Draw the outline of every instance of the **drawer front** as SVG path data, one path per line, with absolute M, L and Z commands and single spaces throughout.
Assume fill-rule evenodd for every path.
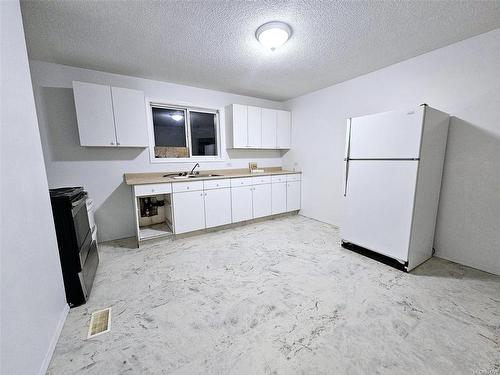
M 172 189 L 174 193 L 177 192 L 183 192 L 196 191 L 203 190 L 203 181 L 192 181 L 188 182 L 183 182 L 173 183 Z
M 167 194 L 172 192 L 172 184 L 170 183 L 163 183 L 161 184 L 154 184 L 136 185 L 134 186 L 135 196 L 141 196 L 161 194 Z
M 300 181 L 301 179 L 301 174 L 288 174 L 290 175 L 286 175 L 286 180 L 289 182 L 296 181 Z
M 230 181 L 229 179 L 217 179 L 215 180 L 207 180 L 203 181 L 205 190 L 223 188 L 228 188 L 231 186 Z
M 272 181 L 273 183 L 282 182 L 286 182 L 286 175 L 273 175 L 272 177 Z
M 256 177 L 252 177 L 253 185 L 266 184 L 271 183 L 272 179 L 271 180 L 271 176 L 260 176 Z
M 232 178 L 230 183 L 232 188 L 233 187 L 244 186 L 248 186 L 252 185 L 252 177 L 248 177 L 244 178 Z

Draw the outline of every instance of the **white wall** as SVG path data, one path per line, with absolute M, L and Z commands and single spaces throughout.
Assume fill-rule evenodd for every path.
M 224 127 L 224 106 L 233 103 L 246 104 L 272 108 L 282 108 L 282 103 L 186 86 L 47 63 L 34 61 L 30 63 L 48 179 L 50 187 L 73 186 L 84 186 L 95 202 L 99 241 L 135 236 L 131 188 L 123 183 L 123 174 L 133 172 L 153 172 L 190 170 L 195 163 L 174 163 L 150 164 L 148 149 L 130 148 L 126 149 L 100 148 L 80 148 L 72 86 L 73 80 L 105 84 L 142 90 L 147 97 L 165 101 L 167 103 L 186 103 L 221 110 L 220 122 L 222 131 Z M 247 168 L 249 161 L 257 161 L 260 167 L 281 166 L 281 152 L 273 150 L 230 150 L 228 155 L 224 155 L 226 161 L 200 163 L 202 169 Z M 224 138 L 221 146 L 225 152 Z
M 339 224 L 343 205 L 341 190 L 346 118 L 390 110 L 409 108 L 425 103 L 452 114 L 444 171 L 435 242 L 438 256 L 480 269 L 500 274 L 500 29 L 449 46 L 342 83 L 297 98 L 285 103 L 293 112 L 293 148 L 283 159 L 283 167 L 296 167 L 303 170 L 302 214 L 332 224 Z
M 20 9 L 18 1 L 1 1 L 0 5 L 1 23 L 1 251 L 1 345 L 0 374 L 23 375 L 44 374 L 68 310 L 66 302 L 44 164 L 34 102 Z

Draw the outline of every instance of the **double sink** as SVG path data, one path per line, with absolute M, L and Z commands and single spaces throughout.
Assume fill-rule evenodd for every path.
M 219 177 L 224 175 L 214 174 L 178 174 L 172 175 L 174 174 L 168 174 L 163 176 L 164 177 L 169 177 L 175 179 L 185 179 L 198 178 L 215 177 Z

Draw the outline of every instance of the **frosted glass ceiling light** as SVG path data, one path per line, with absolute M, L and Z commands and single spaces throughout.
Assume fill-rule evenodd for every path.
M 256 30 L 256 37 L 259 42 L 266 47 L 271 49 L 273 51 L 277 48 L 283 45 L 290 37 L 292 32 L 291 27 L 287 24 L 282 22 L 276 21 L 272 21 L 274 22 L 269 22 L 262 25 Z

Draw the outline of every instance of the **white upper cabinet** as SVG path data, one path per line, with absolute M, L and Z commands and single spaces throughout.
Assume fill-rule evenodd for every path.
M 73 81 L 73 87 L 80 141 L 81 146 L 120 147 L 147 147 L 148 143 L 144 96 L 142 91 L 112 87 L 104 85 Z
M 262 149 L 274 149 L 277 147 L 276 130 L 277 114 L 276 110 L 270 109 L 262 108 Z
M 148 147 L 148 142 L 146 120 L 144 93 L 141 91 L 123 88 L 111 87 L 112 99 L 117 142 L 117 146 L 138 147 Z
M 276 124 L 277 132 L 277 149 L 289 149 L 291 146 L 291 113 L 287 111 L 277 110 L 277 126 Z
M 262 148 L 262 133 L 261 108 L 259 107 L 248 106 L 248 147 L 253 148 Z
M 226 134 L 227 148 L 284 149 L 289 149 L 291 142 L 291 113 L 287 111 L 262 108 L 258 107 L 233 104 L 226 107 Z
M 236 105 L 230 106 L 230 110 L 228 112 L 228 119 L 231 119 L 232 141 L 232 148 L 247 148 L 249 144 L 248 143 L 248 110 L 247 106 L 234 104 Z
M 113 109 L 110 86 L 101 85 L 79 82 L 73 82 L 73 86 L 80 142 L 81 146 L 116 146 L 116 135 L 115 131 Z

